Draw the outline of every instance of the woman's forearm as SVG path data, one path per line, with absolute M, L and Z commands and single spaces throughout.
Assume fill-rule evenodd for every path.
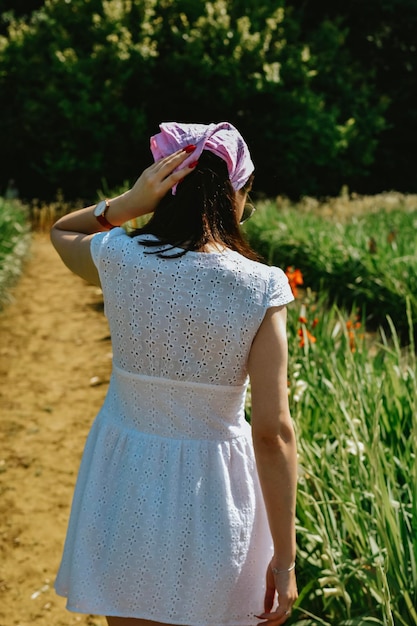
M 297 463 L 296 442 L 292 423 L 288 422 L 280 428 L 280 434 L 273 436 L 258 435 L 254 432 L 253 440 L 258 473 L 266 508 L 269 524 L 274 545 L 274 558 L 275 566 L 279 569 L 287 569 L 294 563 L 296 550 L 295 521 L 297 474 Z
M 101 225 L 94 214 L 95 204 L 85 208 L 68 214 L 59 219 L 55 224 L 53 228 L 63 231 L 75 232 L 88 235 L 105 230 Z M 132 202 L 128 191 L 123 194 L 108 201 L 110 206 L 106 212 L 106 218 L 111 225 L 115 226 L 119 226 L 132 219 L 140 215 L 140 210 Z

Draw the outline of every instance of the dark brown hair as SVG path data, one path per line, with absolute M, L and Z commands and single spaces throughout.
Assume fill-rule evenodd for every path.
M 165 257 L 180 257 L 188 251 L 199 251 L 208 243 L 212 241 L 236 251 L 250 259 L 259 260 L 259 256 L 253 251 L 241 232 L 236 211 L 236 194 L 229 179 L 226 161 L 208 151 L 203 151 L 194 171 L 178 184 L 175 196 L 169 191 L 161 201 L 146 225 L 132 233 L 133 237 L 145 234 L 151 234 L 157 237 L 159 241 L 141 240 L 142 244 L 149 247 L 159 246 L 159 250 L 154 252 Z M 250 190 L 253 178 L 253 174 L 244 186 L 243 191 Z M 165 254 L 174 248 L 182 248 L 180 252 Z M 161 243 L 167 246 L 164 250 L 160 250 Z

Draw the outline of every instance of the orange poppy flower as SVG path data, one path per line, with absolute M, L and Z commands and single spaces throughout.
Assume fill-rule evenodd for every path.
M 305 344 L 305 339 L 307 339 L 307 341 L 311 343 L 315 343 L 317 338 L 313 336 L 308 329 L 304 328 L 305 329 L 301 328 L 298 331 L 298 336 L 300 337 L 299 346 L 304 348 Z
M 347 320 L 346 325 L 346 326 L 348 333 L 349 344 L 351 352 L 356 352 L 356 336 L 354 331 L 360 328 L 362 324 L 358 321 L 355 322 L 351 320 Z
M 291 266 L 286 269 L 285 273 L 287 277 L 292 291 L 295 299 L 298 295 L 297 287 L 304 284 L 303 276 L 300 270 Z

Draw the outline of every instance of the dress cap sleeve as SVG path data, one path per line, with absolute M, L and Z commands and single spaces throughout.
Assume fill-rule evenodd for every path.
M 275 306 L 283 306 L 294 300 L 294 296 L 290 287 L 288 279 L 284 272 L 279 267 L 270 267 L 270 276 L 267 305 L 267 308 Z
M 91 254 L 93 261 L 98 269 L 100 259 L 103 251 L 106 247 L 109 241 L 116 237 L 127 236 L 126 231 L 120 227 L 116 227 L 109 231 L 98 232 L 92 237 L 90 245 Z

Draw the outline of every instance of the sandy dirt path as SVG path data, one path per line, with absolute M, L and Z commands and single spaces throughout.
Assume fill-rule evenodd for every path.
M 105 394 L 111 367 L 111 351 L 108 328 L 102 310 L 101 292 L 70 273 L 64 266 L 53 249 L 46 234 L 35 234 L 29 259 L 22 277 L 12 292 L 13 301 L 0 313 L 0 626 L 68 626 L 72 625 L 105 626 L 104 617 L 79 615 L 65 611 L 65 600 L 55 595 L 53 584 L 62 550 L 74 484 L 86 435 Z

